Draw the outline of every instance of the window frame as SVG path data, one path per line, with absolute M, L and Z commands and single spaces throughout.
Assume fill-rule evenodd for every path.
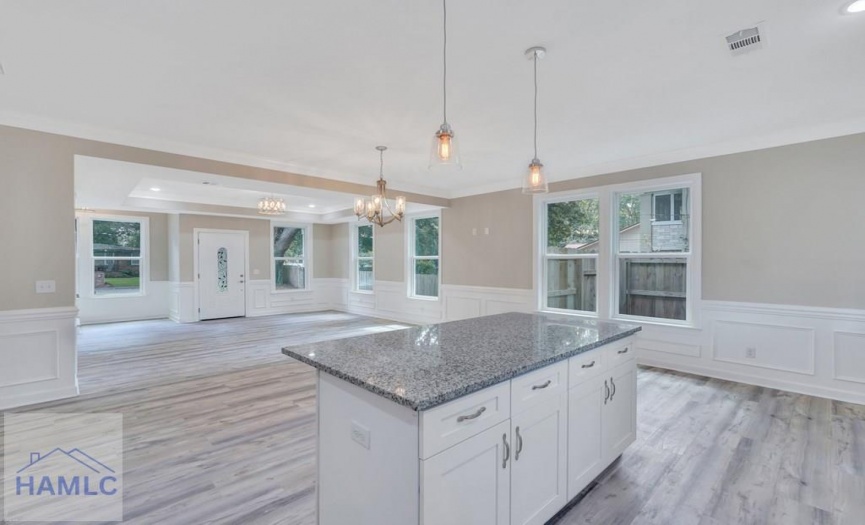
M 596 278 L 595 311 L 581 310 L 573 310 L 561 308 L 548 307 L 548 287 L 547 283 L 548 271 L 548 260 L 594 259 L 599 276 L 601 271 L 600 265 L 601 263 L 600 256 L 602 248 L 602 239 L 603 235 L 600 229 L 602 211 L 600 193 L 596 191 L 587 191 L 581 190 L 574 192 L 567 192 L 552 194 L 556 197 L 543 199 L 540 215 L 539 250 L 539 266 L 541 275 L 539 289 L 541 311 L 594 318 L 598 318 L 600 306 L 599 301 L 600 291 L 597 285 L 601 279 Z M 589 254 L 548 254 L 548 205 L 557 203 L 577 201 L 597 199 L 599 206 L 599 229 L 598 252 Z
M 303 292 L 307 292 L 312 290 L 313 271 L 313 263 L 312 252 L 313 248 L 312 229 L 312 224 L 275 221 L 270 221 L 269 237 L 270 253 L 271 258 L 270 265 L 270 281 L 271 293 L 278 294 L 287 294 Z M 284 228 L 297 228 L 303 230 L 303 257 L 277 257 L 274 251 L 274 230 L 279 227 Z M 297 260 L 302 261 L 305 271 L 304 284 L 304 288 L 288 289 L 283 289 L 277 288 L 276 284 L 275 263 L 278 261 L 295 261 Z
M 82 238 L 78 245 L 78 261 L 80 268 L 78 275 L 79 283 L 77 295 L 81 298 L 102 300 L 107 299 L 117 299 L 143 297 L 148 296 L 149 271 L 150 267 L 149 260 L 150 255 L 149 248 L 150 237 L 149 230 L 149 217 L 105 214 L 82 214 L 77 217 L 79 234 Z M 140 225 L 139 256 L 135 257 L 111 256 L 94 256 L 94 234 L 93 229 L 95 221 L 136 223 Z M 95 263 L 100 260 L 120 260 L 137 261 L 139 270 L 139 291 L 108 294 L 97 294 L 95 290 Z
M 681 191 L 677 191 L 674 189 L 669 190 L 664 190 L 656 192 L 652 192 L 652 217 L 651 222 L 655 225 L 665 225 L 682 224 L 681 211 L 679 214 L 679 219 L 676 219 L 675 196 L 677 194 L 682 195 Z M 656 201 L 658 197 L 669 197 L 670 213 L 670 220 L 663 221 L 655 219 Z
M 407 296 L 410 299 L 414 299 L 428 301 L 440 301 L 442 293 L 441 287 L 442 273 L 442 266 L 441 262 L 442 254 L 442 230 L 441 213 L 437 211 L 433 213 L 425 213 L 406 216 L 407 221 L 406 236 L 407 250 L 406 266 Z M 434 256 L 415 256 L 415 224 L 417 220 L 429 219 L 434 218 L 438 220 L 438 255 Z M 434 260 L 438 261 L 437 283 L 438 295 L 436 296 L 416 295 L 416 289 L 415 274 L 414 270 L 416 260 Z
M 536 195 L 534 199 L 535 247 L 534 268 L 537 306 L 539 311 L 604 320 L 636 322 L 646 324 L 685 328 L 701 328 L 702 278 L 702 177 L 700 172 L 682 175 L 595 187 L 578 190 Z M 626 254 L 623 258 L 664 258 L 687 259 L 686 282 L 686 319 L 680 320 L 636 316 L 619 313 L 619 262 L 623 254 L 619 254 L 618 207 L 618 194 L 672 191 L 688 187 L 689 222 L 689 252 L 654 252 L 650 254 Z M 593 194 L 599 197 L 600 233 L 597 268 L 598 274 L 596 289 L 596 313 L 546 307 L 547 272 L 546 267 L 546 211 L 548 203 L 590 198 Z M 680 220 L 656 222 L 652 224 L 682 224 Z
M 352 225 L 351 230 L 350 241 L 352 292 L 364 294 L 375 294 L 375 246 L 376 242 L 375 225 L 371 223 L 366 224 L 358 222 Z M 372 281 L 372 289 L 368 290 L 363 290 L 359 288 L 359 266 L 361 262 L 367 260 L 373 262 Z M 362 227 L 370 227 L 372 231 L 372 241 L 373 245 L 372 252 L 372 256 L 360 256 L 359 251 L 359 229 Z

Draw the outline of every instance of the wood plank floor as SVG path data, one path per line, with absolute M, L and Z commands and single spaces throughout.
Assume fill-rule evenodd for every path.
M 335 312 L 217 321 L 187 325 L 155 321 L 83 327 L 79 336 L 81 397 L 15 410 L 21 412 L 40 410 L 64 412 L 120 412 L 124 414 L 125 519 L 131 524 L 314 524 L 314 471 L 315 394 L 313 369 L 282 356 L 278 350 L 287 344 L 341 337 L 402 327 L 396 323 Z M 562 524 L 856 524 L 865 524 L 865 407 L 644 367 L 638 374 L 638 440 L 587 496 L 558 522 Z

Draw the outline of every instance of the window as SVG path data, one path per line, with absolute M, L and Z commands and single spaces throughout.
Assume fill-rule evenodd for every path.
M 658 192 L 652 194 L 652 216 L 651 220 L 657 223 L 682 221 L 683 194 L 683 190 L 674 191 Z
M 353 244 L 352 248 L 355 284 L 354 289 L 359 292 L 369 292 L 373 291 L 374 285 L 374 226 L 370 224 L 368 225 L 356 225 L 354 228 Z
M 616 194 L 618 209 L 618 240 L 616 252 L 618 314 L 622 315 L 683 321 L 687 319 L 687 281 L 690 251 L 690 235 L 688 207 L 688 188 L 678 188 L 672 191 L 621 193 Z M 648 208 L 648 202 L 652 207 L 652 216 L 647 218 L 639 210 Z
M 439 298 L 440 252 L 439 217 L 419 217 L 411 219 L 410 228 L 410 258 L 411 286 L 410 295 L 415 297 L 430 298 Z
M 113 220 L 103 219 L 92 219 L 92 246 L 93 296 L 109 296 L 139 294 L 143 292 L 142 283 L 141 262 L 144 255 L 142 220 L 134 219 Z
M 273 225 L 273 231 L 274 287 L 276 291 L 284 291 L 303 290 L 308 288 L 307 276 L 308 244 L 308 228 L 299 226 Z
M 543 304 L 546 309 L 592 312 L 596 312 L 597 269 L 599 245 L 599 201 L 597 197 L 545 203 L 544 221 L 545 227 L 542 271 L 544 275 Z
M 539 301 L 541 310 L 594 315 L 604 319 L 617 318 L 677 325 L 696 325 L 700 292 L 700 239 L 697 235 L 700 231 L 700 174 L 594 188 L 591 193 L 551 194 L 535 197 L 538 225 Z

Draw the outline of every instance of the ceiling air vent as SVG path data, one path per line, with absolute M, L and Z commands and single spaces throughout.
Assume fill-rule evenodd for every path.
M 727 46 L 732 55 L 735 56 L 763 48 L 763 40 L 759 26 L 738 31 L 726 37 Z

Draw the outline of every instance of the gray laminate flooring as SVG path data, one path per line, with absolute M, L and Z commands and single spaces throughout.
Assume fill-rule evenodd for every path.
M 315 508 L 314 477 L 315 390 L 313 369 L 280 355 L 281 346 L 403 327 L 397 323 L 334 312 L 216 321 L 187 325 L 154 321 L 83 327 L 79 333 L 81 397 L 17 410 L 120 412 L 124 413 L 125 522 L 135 524 L 313 524 Z M 558 522 L 565 525 L 580 524 L 858 524 L 865 524 L 865 407 L 644 367 L 638 374 L 638 440 L 579 503 Z

